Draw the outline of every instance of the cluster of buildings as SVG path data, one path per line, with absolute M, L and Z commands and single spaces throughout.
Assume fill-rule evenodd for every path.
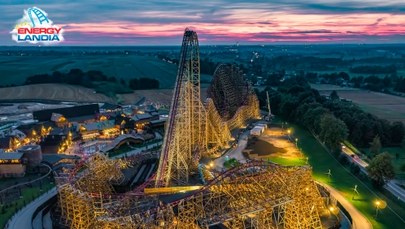
M 32 120 L 0 122 L 0 177 L 24 176 L 26 166 L 37 166 L 43 159 L 43 155 L 77 154 L 75 146 L 79 146 L 87 142 L 97 140 L 102 140 L 111 141 L 121 135 L 126 135 L 130 134 L 135 135 L 147 134 L 153 137 L 154 130 L 163 128 L 165 121 L 164 114 L 159 114 L 157 110 L 152 106 L 137 107 L 127 106 L 125 107 L 106 103 L 102 105 L 96 104 L 90 104 L 52 109 L 46 109 L 32 112 Z M 55 155 L 52 160 L 55 162 Z

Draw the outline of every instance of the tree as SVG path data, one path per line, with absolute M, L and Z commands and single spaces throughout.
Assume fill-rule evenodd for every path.
M 350 167 L 351 171 L 355 176 L 359 175 L 360 171 L 360 167 L 355 163 L 352 163 Z
M 368 167 L 366 168 L 370 178 L 372 179 L 374 185 L 378 187 L 382 187 L 385 183 L 386 182 L 394 178 L 395 177 L 395 173 L 394 168 L 392 164 L 392 160 L 390 155 L 386 152 L 379 154 L 374 158 L 372 160 Z
M 402 164 L 400 170 L 403 172 L 405 172 L 405 164 Z
M 393 121 L 391 128 L 390 127 L 391 137 L 392 143 L 399 144 L 401 143 L 404 138 L 405 132 L 405 128 L 403 123 L 398 121 L 394 122 Z
M 333 151 L 337 151 L 340 147 L 340 143 L 347 138 L 348 134 L 348 130 L 346 125 L 344 122 L 330 114 L 326 114 L 321 117 L 320 124 L 320 130 L 321 128 L 320 135 L 319 133 L 321 140 Z
M 373 157 L 377 156 L 377 154 L 379 154 L 381 150 L 382 145 L 381 147 L 380 137 L 377 135 L 376 135 L 373 140 L 370 147 L 370 152 Z
M 125 79 L 121 78 L 120 81 L 120 82 L 122 85 L 126 85 L 126 83 Z
M 333 90 L 330 95 L 330 99 L 333 100 L 339 100 L 339 97 L 336 91 L 334 90 Z

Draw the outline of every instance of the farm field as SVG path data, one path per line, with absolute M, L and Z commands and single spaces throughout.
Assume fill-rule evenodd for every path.
M 330 85 L 322 84 L 319 85 L 311 84 L 311 87 L 318 90 L 321 95 L 328 95 L 334 90 L 338 93 L 339 97 L 350 100 L 359 105 L 363 109 L 368 112 L 382 118 L 386 119 L 390 121 L 401 121 L 405 123 L 405 97 L 394 96 L 382 93 L 375 92 L 352 88 L 345 88 L 334 85 Z
M 0 88 L 0 101 L 18 100 L 27 101 L 35 100 L 52 101 L 61 101 L 84 102 L 106 102 L 115 103 L 119 101 L 124 104 L 133 104 L 145 97 L 146 102 L 149 103 L 159 104 L 165 106 L 170 106 L 173 90 L 171 89 L 136 90 L 131 93 L 125 94 L 118 94 L 114 99 L 100 93 L 94 93 L 95 90 L 79 86 L 63 84 L 34 84 L 32 85 L 28 85 L 12 87 Z M 204 101 L 206 97 L 206 88 L 201 88 L 201 97 Z
M 109 77 L 114 76 L 120 79 L 128 79 L 146 77 L 160 80 L 160 88 L 172 88 L 177 74 L 177 65 L 165 62 L 153 56 L 131 55 L 116 54 L 104 55 L 69 56 L 63 56 L 56 54 L 55 55 L 37 56 L 0 56 L 0 85 L 9 85 L 13 84 L 18 85 L 24 83 L 27 77 L 36 74 L 43 74 L 48 73 L 50 74 L 54 71 L 67 72 L 71 69 L 78 68 L 84 71 L 93 70 L 99 70 Z
M 13 87 L 0 88 L 0 100 L 42 100 L 46 101 L 50 100 L 55 101 L 63 101 L 86 102 L 114 102 L 114 100 L 102 94 L 96 93 L 91 89 L 78 86 L 69 85 L 63 84 L 35 84 L 33 85 L 28 85 Z

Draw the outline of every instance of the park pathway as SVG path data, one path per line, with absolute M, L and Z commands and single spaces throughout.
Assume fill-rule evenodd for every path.
M 56 186 L 50 190 L 30 203 L 22 209 L 15 214 L 9 221 L 6 226 L 5 229 L 29 229 L 33 228 L 32 225 L 32 218 L 34 213 L 38 207 L 39 207 L 48 200 L 57 194 Z
M 350 215 L 352 219 L 352 229 L 371 229 L 373 228 L 371 224 L 366 217 L 355 208 L 340 192 L 328 185 L 323 183 L 317 183 L 324 187 L 330 192 L 330 195 L 334 197 L 343 207 Z

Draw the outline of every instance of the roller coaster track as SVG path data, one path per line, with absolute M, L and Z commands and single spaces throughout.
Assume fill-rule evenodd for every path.
M 73 228 L 115 228 L 119 229 L 140 228 L 207 228 L 212 225 L 223 224 L 229 228 L 282 228 L 286 229 L 307 228 L 321 228 L 320 218 L 318 213 L 324 206 L 318 190 L 312 178 L 310 167 L 285 167 L 262 161 L 251 161 L 223 172 L 216 174 L 203 185 L 189 186 L 188 178 L 198 164 L 201 154 L 214 150 L 222 150 L 229 141 L 231 129 L 243 126 L 248 119 L 259 116 L 258 100 L 249 90 L 247 84 L 236 84 L 248 92 L 245 100 L 234 99 L 234 101 L 243 103 L 232 117 L 226 121 L 222 120 L 212 100 L 208 99 L 204 105 L 200 97 L 200 74 L 198 41 L 197 34 L 193 31 L 186 29 L 184 33 L 176 82 L 157 172 L 149 177 L 143 184 L 126 193 L 115 193 L 112 184 L 123 179 L 122 166 L 144 161 L 143 155 L 123 161 L 109 159 L 101 154 L 80 162 L 58 185 L 59 193 L 59 202 L 66 224 Z
M 190 168 L 190 163 L 193 159 L 192 152 L 197 146 L 204 144 L 201 140 L 202 137 L 200 131 L 202 127 L 202 123 L 203 116 L 202 105 L 200 99 L 200 87 L 199 83 L 200 77 L 198 38 L 196 32 L 186 29 L 183 38 L 178 71 L 175 88 L 168 119 L 168 127 L 165 132 L 165 138 L 163 142 L 161 157 L 159 162 L 158 171 L 156 177 L 155 186 L 160 187 L 169 185 L 169 182 L 174 180 L 178 183 L 187 182 Z M 198 120 L 189 120 L 195 118 L 196 116 Z
M 34 13 L 38 20 L 40 24 L 44 24 L 42 23 L 45 22 L 49 23 L 49 19 L 46 16 L 44 12 L 39 9 L 35 7 L 33 8 L 29 8 L 28 11 L 28 15 L 31 21 L 32 25 L 32 27 L 36 27 L 35 21 L 33 17 L 32 13 Z

